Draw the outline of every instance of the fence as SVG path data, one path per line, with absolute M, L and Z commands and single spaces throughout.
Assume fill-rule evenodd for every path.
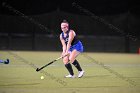
M 35 36 L 34 36 L 30 34 L 11 34 L 9 37 L 9 34 L 0 34 L 0 49 L 3 50 L 8 50 L 6 49 L 15 50 L 38 50 L 55 51 L 61 51 L 61 43 L 59 39 L 59 37 L 53 36 L 51 35 L 35 34 Z M 124 37 L 112 36 L 78 36 L 78 37 L 83 43 L 84 47 L 84 51 L 91 52 L 126 52 L 137 53 L 139 47 L 139 43 L 140 41 L 134 41 L 130 40 L 129 43 L 129 45 L 127 45 Z

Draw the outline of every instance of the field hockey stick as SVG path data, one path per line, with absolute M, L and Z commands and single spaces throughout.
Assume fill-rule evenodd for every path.
M 36 70 L 37 72 L 48 66 L 53 63 L 67 56 L 67 55 L 63 56 L 62 56 L 52 61 L 45 65 L 40 68 L 37 68 Z

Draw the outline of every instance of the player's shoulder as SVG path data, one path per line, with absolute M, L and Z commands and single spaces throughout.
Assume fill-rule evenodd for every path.
M 70 28 L 69 33 L 75 33 L 75 31 L 71 29 Z
M 74 30 L 70 29 L 69 34 L 71 33 L 75 35 L 76 34 Z
M 59 37 L 61 38 L 62 37 L 62 33 L 60 33 Z
M 74 30 L 72 29 L 70 29 L 69 32 L 74 32 Z

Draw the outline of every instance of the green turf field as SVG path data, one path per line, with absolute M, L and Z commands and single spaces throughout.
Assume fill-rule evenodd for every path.
M 131 54 L 109 53 L 85 53 L 77 58 L 81 64 L 81 65 L 85 71 L 85 73 L 84 77 L 71 79 L 72 78 L 64 78 L 64 75 L 67 75 L 68 73 L 64 66 L 62 62 L 62 60 L 60 60 L 44 69 L 42 71 L 38 72 L 35 71 L 36 67 L 40 67 L 45 64 L 59 57 L 61 53 L 59 52 L 38 52 L 18 51 L 0 51 L 0 59 L 6 60 L 4 59 L 9 58 L 11 62 L 8 65 L 4 64 L 0 64 L 0 93 L 120 93 L 118 92 L 125 93 L 140 93 L 140 55 L 136 54 Z M 78 72 L 75 67 L 73 66 L 74 71 L 76 76 Z M 42 80 L 39 78 L 42 76 L 46 77 Z

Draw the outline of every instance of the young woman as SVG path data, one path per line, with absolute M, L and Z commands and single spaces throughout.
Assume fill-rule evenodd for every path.
M 75 31 L 74 31 L 70 29 L 69 28 L 69 23 L 65 20 L 63 20 L 62 24 L 61 22 L 61 27 L 62 33 L 60 35 L 60 40 L 62 44 L 62 48 L 63 50 L 61 57 L 62 56 L 68 55 L 67 56 L 63 58 L 63 62 L 65 66 L 69 72 L 69 75 L 65 76 L 67 78 L 73 78 L 75 77 L 74 74 L 72 67 L 70 63 L 71 63 L 76 67 L 79 72 L 78 77 L 81 78 L 83 76 L 84 72 L 81 67 L 79 63 L 76 59 L 77 56 L 82 52 L 83 52 L 83 46 L 81 42 L 81 41 L 76 38 L 76 34 Z

